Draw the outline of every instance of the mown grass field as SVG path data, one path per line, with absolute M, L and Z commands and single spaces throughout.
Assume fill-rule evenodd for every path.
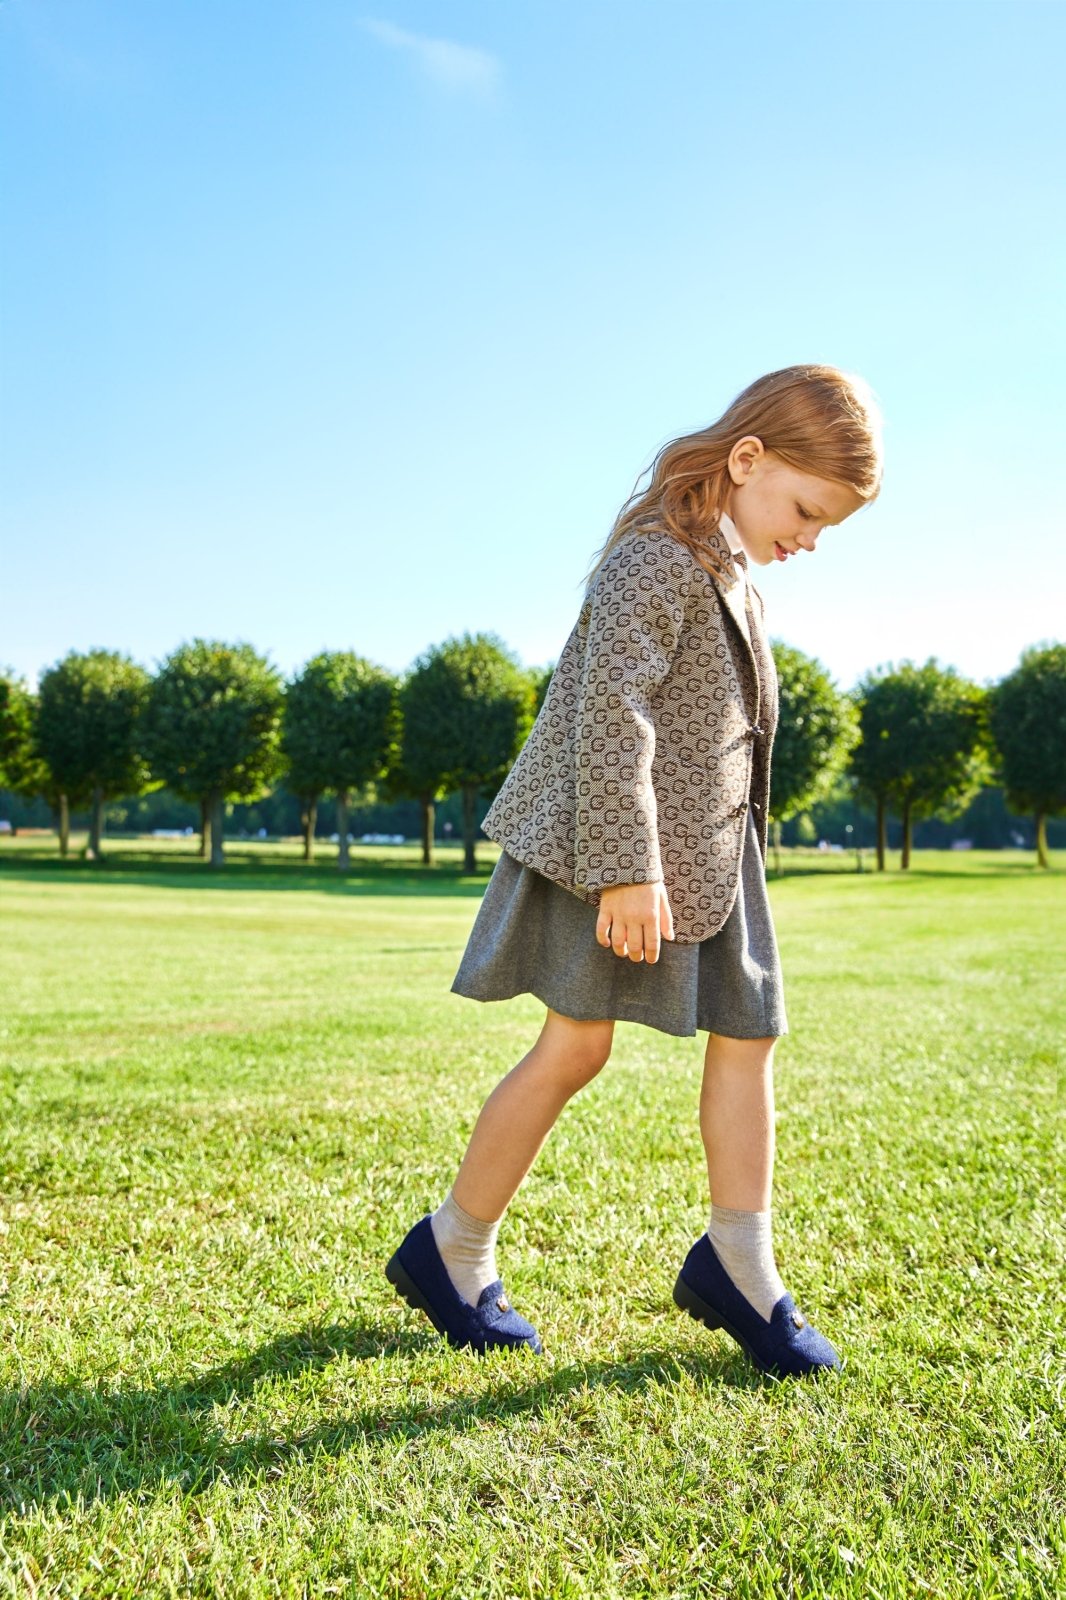
M 413 850 L 358 850 L 350 882 L 274 847 L 246 847 L 216 876 L 176 848 L 118 850 L 102 867 L 56 862 L 40 840 L 0 843 L 2 954 L 0 1184 L 0 1594 L 25 1596 L 764 1597 L 1060 1596 L 1066 1584 L 1060 1054 L 1066 1010 L 1064 865 L 1041 874 L 1026 855 L 918 855 L 912 873 L 856 874 L 838 857 L 771 883 L 792 1028 L 778 1048 L 777 1245 L 785 1281 L 847 1359 L 844 1372 L 818 1384 L 775 1383 L 758 1375 L 731 1342 L 680 1315 L 670 1296 L 679 1261 L 706 1221 L 705 1174 L 696 1116 L 703 1043 L 620 1024 L 610 1065 L 568 1108 L 501 1228 L 499 1261 L 513 1302 L 539 1325 L 545 1356 L 454 1353 L 393 1295 L 382 1268 L 405 1229 L 444 1195 L 484 1095 L 534 1040 L 544 1009 L 531 996 L 487 1007 L 448 993 L 494 850 L 476 879 L 462 877 L 454 850 L 423 875 Z

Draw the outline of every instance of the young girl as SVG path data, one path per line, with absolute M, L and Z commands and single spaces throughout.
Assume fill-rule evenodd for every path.
M 494 1260 L 499 1222 L 566 1102 L 606 1065 L 617 1020 L 638 1022 L 678 1036 L 708 1031 L 699 1113 L 711 1194 L 710 1223 L 682 1263 L 673 1294 L 679 1308 L 734 1337 L 763 1371 L 798 1376 L 841 1365 L 835 1349 L 799 1311 L 777 1271 L 770 1232 L 774 1140 L 773 1049 L 787 1027 L 778 954 L 764 876 L 771 750 L 777 719 L 777 682 L 759 595 L 746 570 L 814 551 L 823 527 L 839 523 L 877 495 L 881 473 L 879 413 L 862 381 L 827 366 L 796 366 L 759 378 L 711 426 L 667 443 L 654 459 L 649 486 L 626 501 L 592 570 L 580 616 L 566 641 L 534 727 L 481 826 L 502 847 L 451 989 L 481 1001 L 534 993 L 548 1008 L 539 1039 L 487 1097 L 449 1194 L 411 1229 L 385 1268 L 390 1281 L 452 1344 L 476 1349 L 542 1345 L 534 1327 L 509 1306 Z

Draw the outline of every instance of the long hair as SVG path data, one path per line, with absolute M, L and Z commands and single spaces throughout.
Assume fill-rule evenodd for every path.
M 650 468 L 650 483 L 642 492 L 639 488 L 642 472 L 585 577 L 586 586 L 615 546 L 633 529 L 667 530 L 692 550 L 700 564 L 722 580 L 732 581 L 733 573 L 724 569 L 724 540 L 715 537 L 730 485 L 727 463 L 732 446 L 749 434 L 759 438 L 767 451 L 799 471 L 845 485 L 866 503 L 879 493 L 882 472 L 881 415 L 873 393 L 862 379 L 826 365 L 796 365 L 769 373 L 748 386 L 717 421 L 703 429 L 675 438 L 661 447 Z

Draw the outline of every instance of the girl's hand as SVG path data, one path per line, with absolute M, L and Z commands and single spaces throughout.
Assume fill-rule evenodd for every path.
M 662 882 L 644 884 L 608 886 L 601 891 L 596 930 L 597 942 L 634 961 L 658 962 L 662 937 L 674 940 L 673 922 L 666 888 Z

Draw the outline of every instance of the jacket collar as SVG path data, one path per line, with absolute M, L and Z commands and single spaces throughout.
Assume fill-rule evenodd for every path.
M 724 604 L 737 623 L 742 635 L 747 632 L 748 624 L 746 619 L 745 590 L 751 586 L 749 574 L 746 584 L 741 579 L 725 529 L 718 525 L 704 540 L 705 545 L 725 576 L 720 578 L 715 574 L 708 571 L 708 576 L 718 589 Z
M 768 675 L 772 657 L 769 641 L 764 628 L 764 612 L 762 596 L 752 583 L 750 571 L 745 564 L 745 582 L 741 580 L 725 530 L 718 526 L 704 542 L 717 559 L 717 563 L 728 577 L 720 578 L 710 571 L 706 574 L 718 591 L 722 604 L 736 622 L 741 641 L 755 675 L 756 686 L 763 675 Z M 758 721 L 759 711 L 757 706 L 753 715 Z

